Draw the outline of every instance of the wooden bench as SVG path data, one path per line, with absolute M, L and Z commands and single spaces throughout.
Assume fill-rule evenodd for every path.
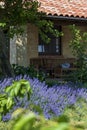
M 52 74 L 54 78 L 59 77 L 60 78 L 69 77 L 69 74 L 76 71 L 77 69 L 76 65 L 74 63 L 76 62 L 71 60 L 69 61 L 68 59 L 69 66 L 67 67 L 63 67 L 61 63 L 57 66 L 54 68 L 53 74 Z M 65 59 L 63 63 L 63 64 L 66 63 L 68 62 L 65 62 Z
M 68 74 L 71 73 L 77 70 L 77 68 L 61 68 L 61 77 L 65 77 L 70 75 Z
M 38 70 L 44 71 L 46 73 L 51 77 L 55 78 L 56 77 L 62 77 L 67 76 L 67 73 L 72 72 L 76 70 L 76 68 L 73 63 L 75 62 L 75 59 L 73 58 L 65 58 L 61 57 L 63 58 L 60 58 L 56 57 L 58 58 L 54 57 L 47 57 L 43 56 L 45 57 L 38 57 L 30 59 L 30 64 L 32 65 Z M 64 63 L 70 63 L 70 67 L 68 68 L 62 68 L 61 65 L 62 64 Z

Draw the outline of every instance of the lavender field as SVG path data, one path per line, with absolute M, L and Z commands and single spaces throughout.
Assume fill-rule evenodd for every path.
M 26 76 L 18 76 L 13 79 L 14 78 L 5 78 L 4 80 L 0 81 L 0 93 L 3 93 L 5 88 L 10 85 L 11 85 L 13 81 L 18 81 L 22 79 L 24 79 L 30 82 L 31 87 L 32 91 L 32 93 L 30 97 L 30 100 L 28 100 L 26 94 L 25 94 L 24 98 L 19 99 L 19 97 L 17 97 L 18 99 L 18 101 L 15 100 L 15 104 L 11 110 L 5 115 L 3 117 L 3 121 L 6 121 L 10 119 L 13 112 L 14 111 L 18 108 L 20 108 L 20 107 L 29 109 L 33 111 L 37 114 L 39 114 L 39 111 L 33 107 L 31 106 L 37 106 L 41 109 L 43 114 L 45 117 L 45 118 L 49 119 L 57 117 L 63 114 L 65 114 L 69 116 L 74 118 L 74 120 L 85 120 L 87 111 L 86 105 L 87 103 L 87 88 L 79 88 L 76 86 L 70 86 L 70 84 L 64 84 L 56 85 L 49 87 L 48 88 L 48 84 L 47 86 L 44 80 L 44 82 L 40 82 L 37 78 L 32 79 L 29 77 L 25 75 Z

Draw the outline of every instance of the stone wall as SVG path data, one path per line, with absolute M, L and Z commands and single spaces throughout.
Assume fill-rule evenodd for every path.
M 61 41 L 62 47 L 62 55 L 66 58 L 68 58 L 73 57 L 72 52 L 69 47 L 69 43 L 71 38 L 71 34 L 69 29 L 68 26 L 62 26 L 63 36 Z
M 28 63 L 30 63 L 30 58 L 38 57 L 38 28 L 34 25 L 28 24 L 27 32 L 28 36 L 27 38 L 28 52 L 27 54 L 28 58 Z
M 71 32 L 69 28 L 69 26 L 62 26 L 62 30 L 64 34 L 64 36 L 62 38 L 62 55 L 67 58 L 73 58 L 74 57 L 72 53 L 72 51 L 69 46 L 69 45 L 71 38 Z M 87 27 L 85 26 L 78 26 L 78 27 L 81 31 L 82 32 L 87 32 Z
M 10 61 L 12 65 L 13 63 L 25 66 L 28 66 L 30 62 L 30 58 L 38 57 L 38 28 L 34 25 L 28 24 L 26 28 L 25 26 L 25 31 L 23 35 L 22 36 L 14 37 L 14 39 L 11 39 L 10 42 Z M 72 52 L 69 47 L 69 43 L 71 39 L 71 33 L 68 26 L 62 26 L 62 30 L 64 34 L 64 36 L 62 38 L 62 55 L 66 58 L 72 58 L 74 57 L 72 53 Z M 84 27 L 80 26 L 79 28 L 83 31 L 87 32 L 87 28 L 85 25 Z

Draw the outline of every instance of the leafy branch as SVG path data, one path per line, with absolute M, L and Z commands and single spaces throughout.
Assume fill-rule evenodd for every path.
M 3 94 L 0 94 L 0 116 L 2 119 L 2 116 L 6 114 L 8 111 L 9 113 L 9 111 L 13 106 L 14 104 L 15 106 L 15 99 L 17 103 L 18 102 L 19 102 L 18 98 L 16 97 L 23 98 L 26 94 L 27 96 L 28 101 L 30 99 L 30 95 L 32 92 L 30 85 L 31 84 L 27 81 L 25 80 L 21 80 L 19 81 L 12 82 L 14 83 L 10 86 L 7 86 L 5 89 Z

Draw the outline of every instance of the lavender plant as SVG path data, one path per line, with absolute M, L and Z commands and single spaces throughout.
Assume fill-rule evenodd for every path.
M 14 79 L 12 78 L 5 79 L 1 82 L 0 83 L 0 92 L 3 92 L 5 88 L 9 85 L 11 85 L 13 81 L 18 81 L 22 79 L 23 79 L 27 80 L 30 84 L 32 91 L 32 95 L 31 93 L 29 101 L 28 98 L 27 98 L 25 93 L 24 96 L 24 97 L 20 99 L 19 99 L 18 95 L 16 96 L 18 100 L 19 101 L 15 100 L 15 104 L 11 110 L 7 113 L 8 114 L 3 116 L 3 120 L 5 120 L 9 119 L 9 114 L 10 114 L 18 108 L 25 108 L 29 109 L 37 114 L 39 114 L 39 110 L 36 108 L 40 108 L 45 117 L 46 118 L 48 119 L 57 117 L 63 114 L 67 107 L 68 108 L 73 107 L 78 102 L 79 105 L 82 102 L 79 102 L 80 99 L 84 99 L 87 104 L 87 89 L 85 88 L 79 88 L 75 86 L 74 87 L 70 87 L 68 84 L 58 85 L 54 85 L 53 87 L 49 87 L 44 83 L 46 82 L 41 82 L 36 78 L 32 79 L 28 76 L 24 75 L 25 76 L 21 76 L 21 75 L 16 77 Z

